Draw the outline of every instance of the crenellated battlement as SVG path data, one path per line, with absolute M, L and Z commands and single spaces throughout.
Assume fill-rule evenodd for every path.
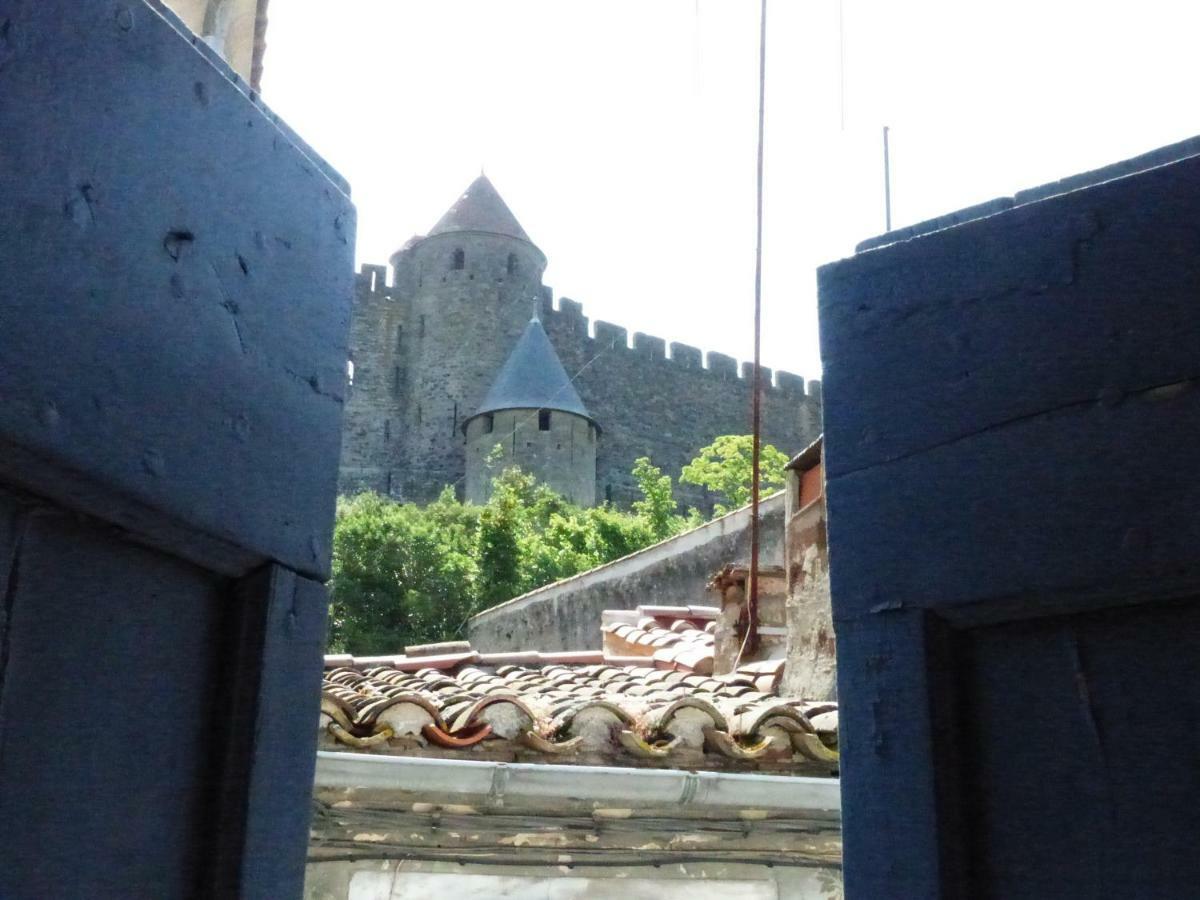
M 588 359 L 603 349 L 620 354 L 625 353 L 634 358 L 704 373 L 721 382 L 735 381 L 748 384 L 752 379 L 752 364 L 715 351 L 706 352 L 699 348 L 640 332 L 630 333 L 626 328 L 603 320 L 589 321 L 582 303 L 564 296 L 554 299 L 552 287 L 544 286 L 536 299 L 539 313 L 549 332 L 560 337 L 569 335 L 588 344 Z M 807 381 L 800 375 L 763 367 L 762 376 L 767 391 L 793 397 L 810 397 L 820 403 L 822 386 L 818 380 Z M 356 277 L 356 290 L 366 296 L 392 297 L 395 289 L 388 285 L 388 266 L 364 263 Z
M 639 332 L 632 333 L 632 341 L 627 328 L 597 319 L 591 326 L 590 340 L 599 348 L 607 346 L 618 353 L 624 351 L 641 358 L 653 360 L 685 369 L 705 372 L 713 376 L 715 380 L 748 382 L 752 380 L 753 363 L 739 363 L 735 358 L 713 351 L 705 352 L 699 348 Z M 588 335 L 588 319 L 580 302 L 561 296 L 555 306 L 550 299 L 551 291 L 547 287 L 547 295 L 543 298 L 542 317 L 549 330 Z M 797 397 L 810 396 L 820 401 L 820 381 L 807 381 L 802 376 L 786 371 L 775 372 L 765 366 L 761 372 L 767 390 Z
M 524 329 L 530 315 L 537 313 L 563 366 L 604 436 L 595 446 L 596 499 L 626 505 L 640 496 L 631 472 L 635 459 L 647 455 L 666 472 L 678 473 L 697 451 L 721 434 L 743 433 L 749 428 L 753 366 L 730 356 L 587 317 L 583 303 L 559 295 L 517 262 L 517 277 L 490 257 L 482 262 L 469 248 L 465 269 L 437 270 L 450 261 L 436 257 L 395 270 L 383 265 L 363 264 L 357 274 L 350 349 L 355 371 L 354 390 L 348 395 L 343 442 L 343 490 L 364 487 L 411 499 L 432 499 L 445 484 L 460 484 L 466 467 L 460 424 L 477 407 L 510 350 L 515 329 Z M 821 384 L 789 372 L 763 368 L 762 438 L 789 453 L 803 449 L 821 432 Z M 707 508 L 713 499 L 698 487 L 679 485 L 677 495 L 684 504 Z
M 670 359 L 678 365 L 687 369 L 703 369 L 703 352 L 698 348 L 673 341 L 670 345 Z
M 461 426 L 476 416 L 508 359 L 517 358 L 521 372 L 564 371 L 590 419 L 583 432 L 557 433 L 553 412 L 526 440 L 518 440 L 514 417 L 508 451 L 513 460 L 524 459 L 543 477 L 569 472 L 584 479 L 570 482 L 572 495 L 625 507 L 642 496 L 632 470 L 643 456 L 675 479 L 700 450 L 722 434 L 746 434 L 756 407 L 763 441 L 791 454 L 804 449 L 821 433 L 821 383 L 767 367 L 757 372 L 762 404 L 754 404 L 755 368 L 731 356 L 588 317 L 583 303 L 555 293 L 544 281 L 546 261 L 489 181 L 481 174 L 423 238 L 414 238 L 390 258 L 392 265 L 363 264 L 356 275 L 348 360 L 352 389 L 347 391 L 344 415 L 340 488 L 345 491 L 369 489 L 419 503 L 434 499 L 449 484 L 471 496 L 471 472 L 480 473 L 480 458 L 494 447 L 491 436 L 474 445 Z M 699 486 L 677 481 L 674 494 L 682 506 L 710 511 L 716 498 Z M 513 354 L 522 333 L 535 334 L 544 360 L 538 364 Z M 539 317 L 543 329 L 530 329 L 530 315 Z M 504 421 L 490 421 L 492 430 L 505 431 Z
M 387 283 L 388 275 L 388 266 L 373 264 L 363 264 L 355 277 L 356 291 L 371 294 L 387 294 L 391 292 Z

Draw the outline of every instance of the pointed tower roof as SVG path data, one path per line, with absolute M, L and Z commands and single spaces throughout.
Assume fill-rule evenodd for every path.
M 532 243 L 530 239 L 505 202 L 487 177 L 482 174 L 470 184 L 466 190 L 428 233 L 429 236 L 455 232 L 484 232 L 508 236 Z
M 498 373 L 481 406 L 473 417 L 506 409 L 547 409 L 567 412 L 587 418 L 595 423 L 567 374 L 540 321 L 535 317 L 529 323 L 507 360 Z

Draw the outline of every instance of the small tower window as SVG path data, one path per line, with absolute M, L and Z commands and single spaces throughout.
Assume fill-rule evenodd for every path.
M 423 338 L 425 335 L 425 315 L 420 315 L 418 323 L 418 337 Z
M 538 426 L 540 431 L 550 431 L 550 410 L 543 409 L 538 411 Z
M 384 419 L 384 442 L 390 442 L 391 438 L 391 434 L 390 419 Z
M 518 270 L 518 261 L 515 253 L 510 253 L 507 258 L 507 272 L 510 276 L 516 274 Z
M 494 415 L 489 413 L 484 415 L 482 425 L 483 429 L 483 433 L 488 434 L 492 433 L 494 428 Z
M 347 386 L 352 387 L 354 384 L 355 371 L 353 359 L 348 359 L 346 367 L 347 379 Z
M 399 351 L 402 349 L 403 330 L 403 325 L 398 325 L 396 328 L 396 350 Z
M 451 268 L 454 270 L 463 270 L 465 267 L 465 253 L 463 249 L 459 248 L 454 250 L 452 257 L 452 261 Z

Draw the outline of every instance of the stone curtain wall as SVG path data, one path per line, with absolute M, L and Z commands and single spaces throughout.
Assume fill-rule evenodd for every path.
M 543 323 L 569 375 L 577 376 L 575 383 L 580 395 L 603 430 L 597 449 L 597 499 L 626 505 L 639 496 L 630 473 L 635 459 L 645 455 L 675 479 L 699 449 L 721 434 L 750 433 L 752 364 L 743 364 L 741 372 L 734 358 L 710 351 L 705 368 L 702 350 L 678 343 L 667 345 L 664 339 L 635 332 L 630 343 L 626 329 L 597 320 L 594 337 L 588 337 L 588 322 L 579 303 L 560 297 L 558 310 L 552 307 L 547 287 L 542 304 Z M 801 376 L 764 369 L 763 439 L 790 455 L 811 443 L 820 434 L 820 383 L 815 381 L 806 386 Z M 710 509 L 713 499 L 697 488 L 683 484 L 675 492 L 684 504 Z
M 718 434 L 749 433 L 751 418 L 751 366 L 727 356 L 672 342 L 648 336 L 597 320 L 592 338 L 582 305 L 564 297 L 554 307 L 550 288 L 539 284 L 540 269 L 501 285 L 492 276 L 471 279 L 475 260 L 489 264 L 519 242 L 483 246 L 468 236 L 440 236 L 423 242 L 404 256 L 423 257 L 459 244 L 467 247 L 467 272 L 438 273 L 437 259 L 405 261 L 397 271 L 398 287 L 387 286 L 385 266 L 364 265 L 357 279 L 351 342 L 354 382 L 347 395 L 340 482 L 342 492 L 370 489 L 419 502 L 433 498 L 445 484 L 454 484 L 459 497 L 464 496 L 465 439 L 458 425 L 473 413 L 536 306 L 557 353 L 602 432 L 597 445 L 595 501 L 627 505 L 638 496 L 630 471 L 636 458 L 645 455 L 677 480 L 681 468 Z M 764 369 L 763 439 L 790 455 L 811 443 L 821 431 L 821 384 L 787 372 Z M 698 488 L 680 485 L 676 494 L 683 503 L 710 511 L 713 499 Z M 413 271 L 418 264 L 428 268 L 421 285 Z
M 350 352 L 353 375 L 346 387 L 338 490 L 344 493 L 367 489 L 390 494 L 391 481 L 404 466 L 402 435 L 402 393 L 406 371 L 398 344 L 405 317 L 401 313 L 402 305 L 386 287 L 386 268 L 382 266 L 364 266 L 356 279 L 354 308 L 351 323 Z M 399 370 L 401 383 L 397 384 L 395 374 Z

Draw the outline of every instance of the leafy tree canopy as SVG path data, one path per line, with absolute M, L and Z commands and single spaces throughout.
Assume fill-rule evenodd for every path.
M 659 468 L 654 466 L 649 457 L 640 457 L 635 462 L 632 472 L 643 498 L 632 503 L 632 512 L 644 520 L 656 539 L 661 540 L 682 530 L 686 522 L 677 513 L 678 505 L 674 498 L 671 476 L 663 474 Z
M 493 480 L 493 495 L 483 507 L 458 502 L 448 487 L 436 501 L 424 507 L 401 503 L 370 493 L 339 499 L 334 538 L 330 642 L 332 651 L 364 654 L 400 652 L 407 645 L 452 639 L 463 636 L 467 619 L 476 612 L 536 588 L 635 552 L 657 540 L 662 528 L 639 515 L 606 507 L 586 509 L 573 505 L 517 468 L 505 470 Z
M 627 513 L 607 505 L 588 509 L 575 506 L 517 467 L 497 473 L 489 501 L 481 506 L 458 502 L 450 486 L 433 502 L 423 507 L 399 502 L 370 493 L 339 499 L 335 528 L 330 637 L 330 650 L 360 654 L 397 653 L 408 645 L 460 638 L 471 614 L 541 586 L 625 556 L 704 521 L 696 509 L 680 516 L 671 479 L 645 457 L 637 460 L 632 473 L 642 495 Z M 683 470 L 680 480 L 702 485 L 724 497 L 731 506 L 749 500 L 749 437 L 725 436 L 718 439 Z M 763 448 L 763 490 L 780 485 L 786 456 L 769 446 Z
M 405 645 L 457 634 L 476 607 L 479 562 L 476 550 L 480 509 L 458 503 L 451 492 L 444 492 L 438 500 L 424 508 L 395 502 L 370 492 L 339 500 L 335 525 L 330 634 L 330 647 L 362 654 L 399 652 Z
M 751 499 L 753 437 L 749 435 L 722 435 L 701 450 L 695 459 L 682 469 L 680 482 L 701 486 L 724 498 L 724 503 L 716 504 L 715 513 L 720 515 L 749 503 Z M 784 482 L 784 468 L 789 460 L 785 454 L 770 444 L 763 444 L 760 449 L 760 494 L 765 495 L 782 487 Z

